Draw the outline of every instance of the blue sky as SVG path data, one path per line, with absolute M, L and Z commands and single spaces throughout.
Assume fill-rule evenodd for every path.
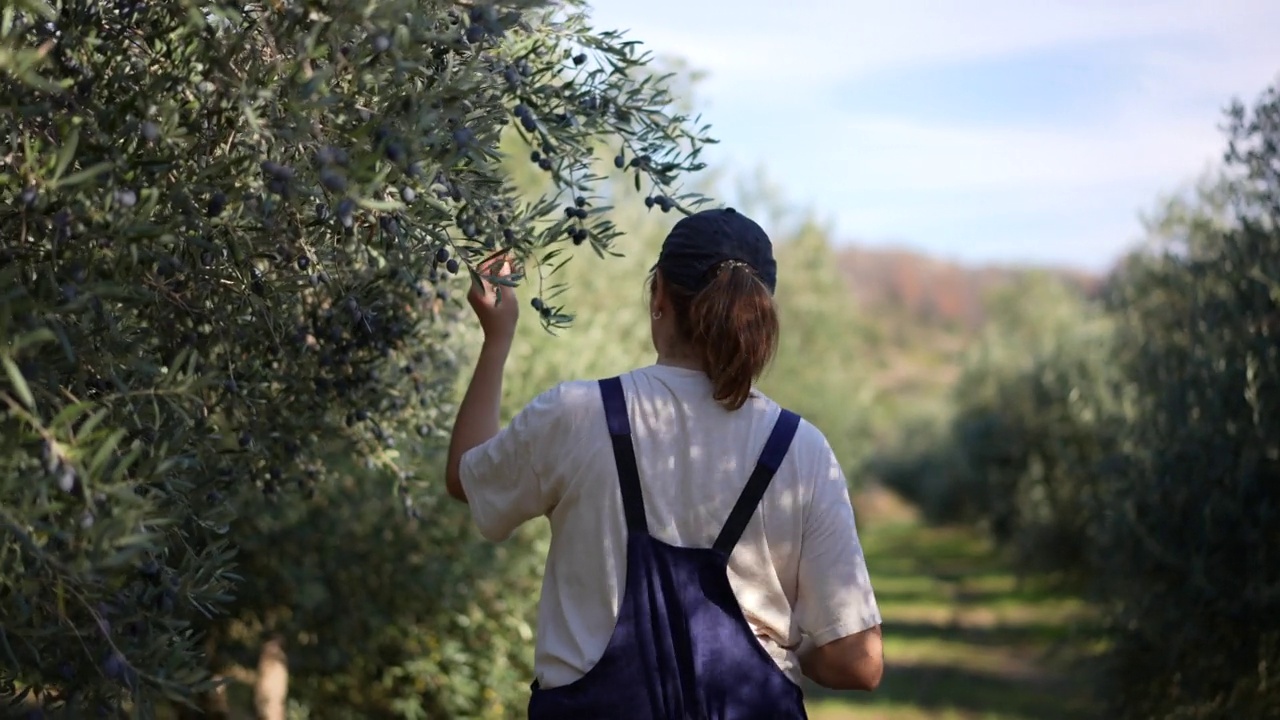
M 656 54 L 682 58 L 708 76 L 697 86 L 695 103 L 721 144 L 707 150 L 707 161 L 733 174 L 749 175 L 760 168 L 791 202 L 811 209 L 832 227 L 839 240 L 910 247 L 970 263 L 1056 263 L 1097 270 L 1106 268 L 1141 235 L 1138 213 L 1150 209 L 1160 193 L 1177 190 L 1219 159 L 1224 144 L 1221 111 L 1234 96 L 1250 100 L 1280 76 L 1280 0 L 902 0 L 877 2 L 817 0 L 593 0 L 592 19 L 596 28 L 625 30 Z

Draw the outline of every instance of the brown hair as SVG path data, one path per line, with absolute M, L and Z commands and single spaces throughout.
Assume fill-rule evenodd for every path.
M 740 409 L 749 397 L 754 383 L 772 360 L 777 348 L 780 329 L 775 301 L 767 286 L 748 265 L 728 260 L 713 269 L 714 276 L 704 289 L 695 293 L 666 281 L 663 288 L 672 305 L 677 332 L 692 348 L 713 384 L 713 397 L 730 411 Z M 656 267 L 650 278 L 650 292 L 656 292 L 658 279 Z

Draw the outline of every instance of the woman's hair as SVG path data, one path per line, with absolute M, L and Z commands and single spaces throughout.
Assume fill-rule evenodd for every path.
M 702 290 L 695 293 L 665 280 L 663 290 L 672 304 L 677 332 L 701 361 L 713 385 L 713 397 L 730 411 L 740 409 L 749 397 L 753 385 L 771 361 L 777 349 L 780 330 L 776 306 L 771 292 L 749 265 L 727 260 L 711 270 L 714 276 Z M 656 292 L 659 269 L 650 275 L 650 292 Z

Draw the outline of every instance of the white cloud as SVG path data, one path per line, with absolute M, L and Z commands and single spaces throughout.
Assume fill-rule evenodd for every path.
M 1050 191 L 1126 182 L 1145 182 L 1180 175 L 1189 163 L 1215 152 L 1222 143 L 1214 128 L 1173 122 L 1138 133 L 1104 129 L 1088 133 L 1010 128 L 956 128 L 940 124 L 911 123 L 891 118 L 868 119 L 862 118 L 845 122 L 839 136 L 853 138 L 832 151 L 846 156 L 850 190 L 877 188 L 930 191 L 953 189 L 958 183 L 970 190 L 999 190 L 1033 185 Z
M 1195 174 L 1221 151 L 1222 137 L 1211 123 L 1165 118 L 1161 123 L 1129 123 L 1083 128 L 1039 128 L 964 126 L 948 125 L 943 118 L 927 121 L 881 116 L 806 115 L 769 111 L 748 128 L 726 122 L 720 158 L 742 169 L 762 162 L 788 190 L 801 196 L 832 196 L 893 192 L 915 197 L 925 193 L 985 194 L 996 200 L 1004 193 L 1032 188 L 1044 193 L 1113 189 L 1117 187 L 1156 186 L 1180 182 L 1187 174 Z
M 1223 144 L 1220 109 L 1235 95 L 1250 99 L 1280 72 L 1280 3 L 1273 0 L 903 0 L 883 2 L 740 0 L 598 0 L 594 14 L 597 26 L 628 29 L 655 52 L 680 55 L 710 75 L 698 89 L 700 106 L 721 142 L 708 157 L 745 170 L 763 163 L 791 196 L 835 216 L 844 235 L 922 235 L 942 226 L 958 228 L 948 236 L 958 243 L 965 223 L 992 225 L 1016 203 L 1018 214 L 1039 213 L 1045 218 L 1045 238 L 1096 256 L 1106 239 L 1061 241 L 1070 230 L 1050 231 L 1055 220 L 1083 211 L 1096 213 L 1097 232 L 1113 233 L 1112 255 L 1133 239 L 1138 230 L 1136 211 L 1218 159 Z M 1062 121 L 1047 127 L 1020 126 L 1007 120 L 981 125 L 958 123 L 946 117 L 923 118 L 841 111 L 832 89 L 877 73 L 906 68 L 923 69 L 976 60 L 996 60 L 1025 52 L 1121 40 L 1141 55 L 1135 90 L 1114 101 L 1099 122 Z M 868 208 L 864 197 L 896 199 Z
M 715 96 L 754 91 L 761 85 L 785 82 L 789 88 L 815 88 L 835 78 L 850 78 L 894 68 L 994 58 L 1035 49 L 1089 41 L 1148 38 L 1172 34 L 1190 34 L 1220 48 L 1229 44 L 1239 55 L 1267 51 L 1276 58 L 1275 28 L 1280 27 L 1280 4 L 1265 0 L 1125 0 L 1121 3 L 1096 0 L 898 0 L 894 2 L 859 3 L 815 0 L 781 3 L 771 0 L 651 0 L 640 4 L 624 0 L 596 1 L 594 15 L 598 25 L 632 29 L 632 37 L 653 48 L 679 53 L 711 73 Z M 1207 76 L 1214 88 L 1224 84 Z

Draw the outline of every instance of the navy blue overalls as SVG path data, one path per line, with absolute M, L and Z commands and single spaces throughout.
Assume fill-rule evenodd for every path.
M 733 593 L 726 570 L 729 557 L 788 450 L 799 423 L 799 415 L 783 410 L 743 491 L 711 549 L 676 547 L 653 538 L 648 531 L 625 397 L 619 377 L 599 381 L 615 456 L 628 534 L 625 587 L 616 626 L 601 659 L 582 677 L 569 685 L 542 690 L 535 681 L 529 708 L 529 720 L 805 720 L 802 690 L 782 672 L 755 637 Z

